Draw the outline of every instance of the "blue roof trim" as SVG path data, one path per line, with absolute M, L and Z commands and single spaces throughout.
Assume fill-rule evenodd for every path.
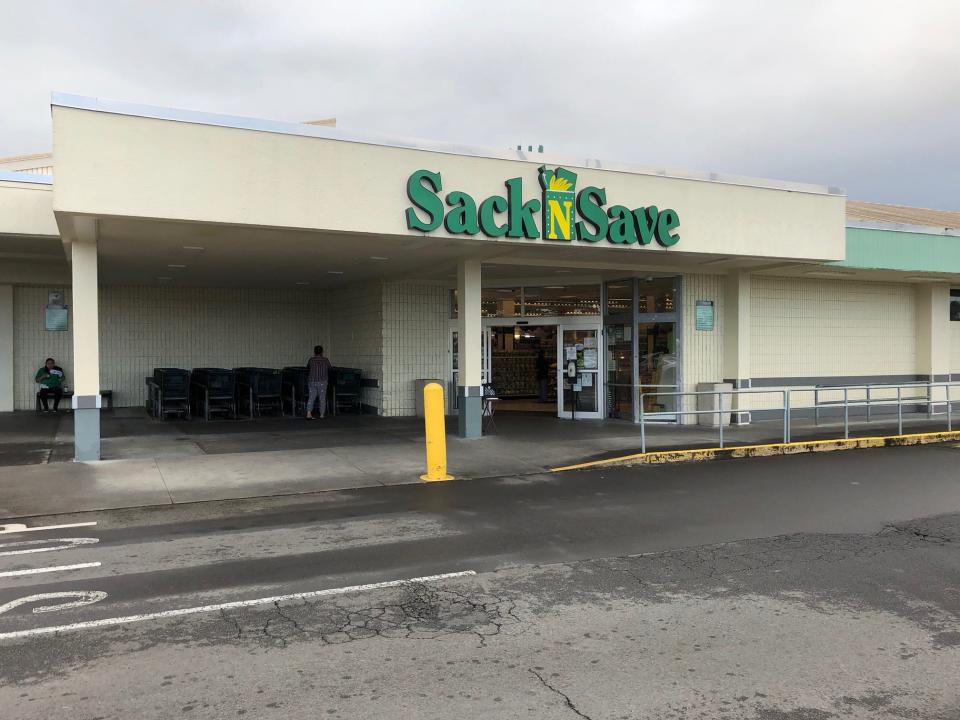
M 100 98 L 53 92 L 51 98 L 51 105 L 107 113 L 213 126 L 317 138 L 466 156 L 604 170 L 636 174 L 822 195 L 845 196 L 845 190 L 836 187 L 724 174 L 648 167 L 629 163 L 610 162 L 544 153 L 528 153 L 521 150 L 506 150 L 402 137 L 393 137 L 372 133 L 358 133 L 335 128 L 212 113 L 137 104 Z
M 0 171 L 0 181 L 7 182 L 17 182 L 35 184 L 53 185 L 53 176 L 21 172 Z

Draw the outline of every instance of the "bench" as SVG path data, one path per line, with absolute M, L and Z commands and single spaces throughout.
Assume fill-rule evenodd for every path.
M 103 404 L 108 410 L 113 408 L 113 390 L 101 390 L 99 394 L 104 402 Z M 35 410 L 40 413 L 42 406 L 39 390 L 37 390 L 35 397 Z M 65 390 L 61 398 L 68 401 L 73 397 L 74 393 L 72 390 Z

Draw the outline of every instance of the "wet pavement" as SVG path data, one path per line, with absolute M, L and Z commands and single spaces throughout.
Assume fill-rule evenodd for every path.
M 798 720 L 834 718 L 956 720 L 960 713 L 956 675 L 960 659 L 960 450 L 940 445 L 651 468 L 636 468 L 356 490 L 309 496 L 35 518 L 26 524 L 97 522 L 90 526 L 1 535 L 0 572 L 99 562 L 98 566 L 0 580 L 0 632 L 45 631 L 35 636 L 0 639 L 0 705 L 17 718 L 228 718 L 600 718 Z M 31 609 L 79 598 L 81 592 L 105 594 L 78 607 L 34 613 Z M 383 587 L 380 583 L 458 571 L 477 573 L 450 579 L 422 579 Z M 83 622 L 106 622 L 106 627 L 43 630 Z M 166 617 L 156 614 L 205 606 L 204 610 Z M 60 546 L 56 551 L 15 555 L 10 552 Z

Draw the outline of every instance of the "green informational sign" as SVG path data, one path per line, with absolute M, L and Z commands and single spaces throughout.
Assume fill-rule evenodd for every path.
M 695 329 L 698 331 L 714 331 L 714 301 L 698 300 L 695 304 Z
M 45 309 L 45 329 L 48 331 L 66 331 L 68 328 L 68 309 L 61 306 L 47 306 Z
M 506 237 L 516 239 L 595 242 L 604 241 L 614 244 L 648 246 L 654 243 L 668 249 L 680 241 L 680 218 L 677 210 L 649 205 L 633 208 L 617 204 L 607 207 L 607 189 L 591 186 L 576 191 L 577 173 L 561 167 L 551 168 L 542 165 L 539 169 L 540 197 L 524 201 L 523 178 L 515 177 L 504 181 L 505 193 L 479 200 L 464 192 L 456 190 L 444 194 L 441 173 L 422 169 L 413 172 L 407 180 L 406 189 L 411 206 L 404 211 L 408 229 L 428 233 L 443 227 L 449 234 L 482 235 L 492 238 Z M 539 214 L 541 227 L 536 223 Z

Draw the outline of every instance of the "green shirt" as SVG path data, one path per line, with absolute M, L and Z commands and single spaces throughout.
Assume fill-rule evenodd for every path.
M 61 387 L 64 379 L 64 371 L 58 366 L 49 369 L 44 366 L 39 369 L 35 376 L 35 380 L 41 385 L 50 389 L 57 389 Z

